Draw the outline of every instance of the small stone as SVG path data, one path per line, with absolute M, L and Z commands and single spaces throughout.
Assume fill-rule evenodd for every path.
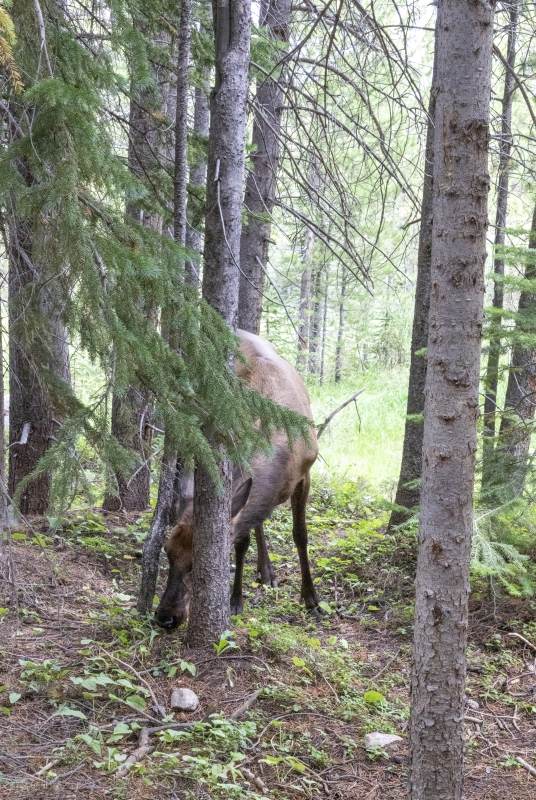
M 467 707 L 473 710 L 478 710 L 480 706 L 478 702 L 472 699 L 466 698 L 466 703 Z
M 170 703 L 172 710 L 184 711 L 188 711 L 192 712 L 196 710 L 199 704 L 199 699 L 193 691 L 187 688 L 176 688 L 172 691 Z
M 380 747 L 388 751 L 389 749 L 396 750 L 399 743 L 403 742 L 403 738 L 397 735 L 387 734 L 376 732 L 365 735 L 364 740 L 366 749 L 372 749 Z

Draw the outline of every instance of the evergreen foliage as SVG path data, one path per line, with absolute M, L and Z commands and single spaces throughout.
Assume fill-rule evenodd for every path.
M 134 382 L 151 392 L 157 414 L 172 435 L 173 442 L 184 459 L 204 464 L 217 481 L 215 462 L 206 435 L 225 445 L 232 459 L 244 464 L 254 448 L 264 446 L 273 427 L 285 428 L 291 437 L 306 433 L 309 423 L 243 387 L 229 367 L 229 358 L 236 350 L 236 340 L 220 319 L 184 282 L 185 251 L 167 236 L 141 226 L 123 212 L 125 202 L 137 202 L 170 216 L 166 205 L 129 172 L 124 157 L 124 144 L 109 108 L 133 86 L 158 91 L 151 79 L 149 42 L 135 21 L 140 12 L 136 4 L 112 2 L 109 7 L 109 41 L 95 53 L 58 5 L 43 7 L 46 41 L 40 41 L 33 3 L 23 2 L 12 12 L 17 39 L 13 55 L 26 87 L 19 95 L 7 80 L 4 87 L 9 107 L 10 138 L 4 142 L 0 159 L 1 202 L 8 216 L 31 227 L 31 257 L 37 277 L 22 299 L 19 330 L 36 372 L 66 416 L 54 443 L 28 482 L 44 471 L 54 471 L 55 503 L 63 507 L 84 477 L 77 453 L 80 434 L 95 448 L 110 474 L 131 469 L 131 459 L 108 432 L 109 404 L 112 388 L 120 394 Z M 52 286 L 57 309 L 73 340 L 99 364 L 105 377 L 104 385 L 90 403 L 85 403 L 49 370 L 46 311 L 42 301 L 44 288 Z M 180 334 L 180 351 L 173 351 L 143 310 L 148 307 L 160 309 Z M 151 6 L 151 21 L 167 11 L 165 3 Z

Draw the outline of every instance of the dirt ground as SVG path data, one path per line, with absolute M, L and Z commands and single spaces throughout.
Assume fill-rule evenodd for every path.
M 379 569 L 375 559 L 359 573 L 359 565 L 353 568 L 354 589 L 345 583 L 349 568 L 342 555 L 325 541 L 341 534 L 341 519 L 317 524 L 313 532 L 313 564 L 320 575 L 319 591 L 330 603 L 329 614 L 317 621 L 307 616 L 298 604 L 298 573 L 291 547 L 286 543 L 284 515 L 274 524 L 279 590 L 266 590 L 255 583 L 251 561 L 246 613 L 236 621 L 236 635 L 221 644 L 220 651 L 188 651 L 183 644 L 184 631 L 162 632 L 132 612 L 139 571 L 139 532 L 147 520 L 108 515 L 97 532 L 76 526 L 60 540 L 48 535 L 46 521 L 34 520 L 34 533 L 3 547 L 3 606 L 0 610 L 0 798 L 19 800 L 103 798 L 117 800 L 247 797 L 401 800 L 406 794 L 408 698 L 411 638 L 410 589 L 405 565 Z M 466 722 L 466 800 L 535 800 L 536 778 L 516 761 L 519 756 L 534 767 L 536 740 L 536 632 L 533 603 L 525 600 L 482 596 L 472 599 Z M 125 760 L 140 748 L 140 729 L 205 719 L 214 712 L 216 722 L 190 731 L 150 735 L 151 752 L 142 753 L 129 772 L 124 773 Z M 173 686 L 193 688 L 201 701 L 195 713 L 170 712 L 169 699 Z M 373 731 L 399 734 L 403 740 L 396 750 L 366 752 L 363 734 Z M 235 723 L 228 718 L 260 688 L 261 693 Z M 18 604 L 19 622 L 12 612 Z

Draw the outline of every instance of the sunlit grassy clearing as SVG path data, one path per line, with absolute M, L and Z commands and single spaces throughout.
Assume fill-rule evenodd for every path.
M 316 383 L 310 383 L 309 389 L 315 422 L 320 424 L 329 413 L 360 388 L 366 389 L 357 399 L 359 416 L 353 403 L 338 414 L 320 439 L 320 453 L 322 457 L 314 468 L 316 472 L 336 473 L 354 479 L 363 478 L 376 487 L 388 492 L 397 480 L 400 464 L 404 427 L 407 392 L 407 371 L 402 369 L 394 371 L 359 373 L 353 379 L 344 381 L 339 384 L 331 383 L 320 386 Z

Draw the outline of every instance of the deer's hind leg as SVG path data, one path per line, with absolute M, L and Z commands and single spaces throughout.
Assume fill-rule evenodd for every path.
M 257 547 L 257 572 L 259 576 L 261 584 L 264 584 L 273 587 L 277 586 L 276 572 L 271 562 L 269 555 L 265 536 L 263 522 L 254 528 Z
M 306 522 L 306 508 L 310 485 L 310 476 L 309 472 L 296 487 L 291 497 L 291 504 L 293 516 L 293 537 L 298 553 L 302 578 L 301 595 L 307 609 L 318 610 L 318 597 L 313 583 L 307 551 L 308 537 Z

